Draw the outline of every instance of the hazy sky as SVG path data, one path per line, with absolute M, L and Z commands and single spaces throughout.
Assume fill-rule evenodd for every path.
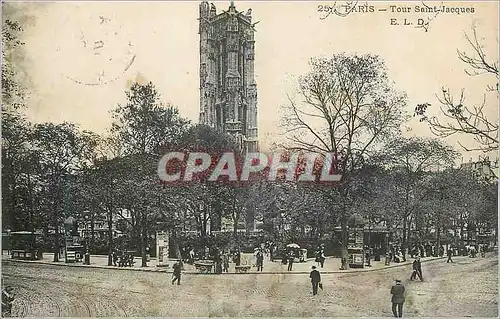
M 199 105 L 199 68 L 198 1 L 174 2 L 94 2 L 25 4 L 23 10 L 34 17 L 32 25 L 27 27 L 25 40 L 30 72 L 35 91 L 31 98 L 28 113 L 33 121 L 69 121 L 79 123 L 82 128 L 104 133 L 111 122 L 109 111 L 125 99 L 124 91 L 130 81 L 138 79 L 152 81 L 157 87 L 165 100 L 177 106 L 182 114 L 194 121 L 198 121 Z M 482 101 L 486 83 L 483 78 L 470 78 L 463 72 L 464 66 L 457 58 L 456 49 L 470 50 L 463 34 L 474 24 L 485 44 L 485 52 L 492 57 L 498 57 L 498 1 L 481 2 L 444 3 L 450 7 L 474 8 L 474 14 L 438 14 L 430 23 L 428 32 L 412 26 L 390 25 L 392 17 L 402 24 L 404 17 L 413 22 L 419 17 L 425 20 L 435 15 L 422 13 L 392 13 L 388 3 L 369 2 L 376 7 L 373 13 L 352 13 L 346 17 L 332 15 L 322 20 L 317 6 L 325 2 L 251 2 L 235 1 L 237 10 L 242 11 L 252 8 L 253 21 L 257 21 L 255 71 L 257 77 L 260 139 L 263 145 L 275 140 L 279 129 L 280 106 L 286 103 L 286 92 L 293 95 L 297 76 L 308 71 L 308 59 L 313 56 L 328 55 L 340 52 L 357 52 L 379 54 L 385 60 L 395 87 L 407 93 L 409 98 L 408 111 L 411 115 L 415 105 L 427 101 L 437 106 L 436 95 L 443 85 L 458 93 L 462 87 L 467 90 L 467 100 L 475 103 Z M 427 126 L 414 120 L 407 124 L 407 134 L 429 135 Z M 135 59 L 124 75 L 107 84 L 95 85 L 79 84 L 69 78 L 88 83 L 95 82 L 100 73 L 104 82 L 118 77 L 135 54 Z M 490 92 L 488 108 L 493 117 L 498 117 L 498 106 L 496 94 Z M 227 10 L 230 1 L 215 2 L 218 11 Z M 398 7 L 422 5 L 417 1 L 409 3 L 397 2 Z M 94 47 L 102 45 L 99 56 L 94 55 Z M 426 5 L 438 5 L 442 2 L 426 1 Z M 381 13 L 380 8 L 389 10 Z

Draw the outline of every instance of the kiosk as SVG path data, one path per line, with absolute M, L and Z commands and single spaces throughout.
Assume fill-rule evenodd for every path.
M 163 231 L 158 231 L 156 235 L 156 245 L 157 267 L 168 267 L 169 265 L 168 261 L 169 255 L 169 235 L 167 232 Z
M 72 217 L 68 217 L 64 222 L 65 230 L 65 262 L 67 263 L 78 262 L 82 262 L 84 252 L 84 248 L 81 244 L 81 239 L 78 235 L 78 225 L 76 220 Z
M 364 226 L 365 222 L 361 216 L 355 213 L 349 220 L 349 225 L 348 248 L 348 263 L 350 268 L 364 268 L 365 261 L 364 240 Z

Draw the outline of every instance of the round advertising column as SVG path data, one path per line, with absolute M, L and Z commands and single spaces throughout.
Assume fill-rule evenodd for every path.
M 361 215 L 354 213 L 348 221 L 349 228 L 348 231 L 348 263 L 350 268 L 364 268 L 365 261 L 364 240 L 364 228 L 365 222 Z

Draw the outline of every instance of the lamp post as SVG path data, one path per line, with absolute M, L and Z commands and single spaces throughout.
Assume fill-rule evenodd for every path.
M 88 221 L 89 217 L 88 215 L 89 211 L 84 211 L 85 226 L 85 230 L 83 233 L 84 245 L 84 249 L 87 250 L 89 245 L 89 239 L 88 241 L 89 233 L 89 223 Z
M 90 211 L 88 210 L 83 211 L 85 218 L 85 223 L 84 242 L 84 264 L 89 265 L 90 265 L 90 256 L 89 237 L 88 230 L 89 224 L 88 222 Z M 91 231 L 93 230 L 92 228 Z

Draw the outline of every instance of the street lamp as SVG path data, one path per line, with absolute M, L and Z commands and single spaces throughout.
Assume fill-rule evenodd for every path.
M 88 223 L 90 211 L 88 210 L 84 210 L 86 211 L 83 211 L 85 222 L 85 231 L 83 232 L 84 238 L 85 250 L 88 250 L 89 248 L 89 238 L 88 240 L 89 234 L 89 221 Z

